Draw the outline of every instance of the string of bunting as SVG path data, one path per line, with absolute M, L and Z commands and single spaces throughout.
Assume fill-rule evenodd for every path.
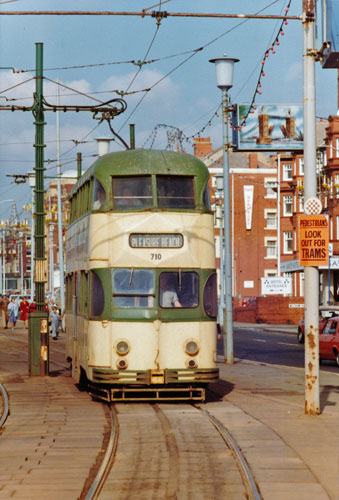
M 257 95 L 262 95 L 262 84 L 261 82 L 262 78 L 266 76 L 264 69 L 265 65 L 270 53 L 276 54 L 275 47 L 280 45 L 279 37 L 285 35 L 284 26 L 289 24 L 286 18 L 283 19 L 279 28 L 278 33 L 268 49 L 266 50 L 263 58 L 261 63 L 261 67 L 255 91 L 254 93 L 246 115 L 241 115 L 241 123 L 238 125 L 233 124 L 232 119 L 230 122 L 233 129 L 241 131 L 242 127 L 246 126 L 246 121 L 249 115 L 254 113 L 256 109 L 255 104 L 254 106 Z M 289 11 L 292 0 L 289 0 L 287 5 L 285 9 L 285 17 L 287 15 Z M 234 107 L 230 107 L 228 111 L 233 111 Z

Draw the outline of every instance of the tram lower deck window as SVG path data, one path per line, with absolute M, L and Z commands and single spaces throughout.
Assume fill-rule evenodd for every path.
M 199 302 L 199 277 L 197 273 L 193 272 L 161 272 L 159 279 L 159 303 L 162 308 L 182 307 L 183 308 L 194 308 L 198 306 Z
M 113 301 L 115 306 L 120 307 L 153 307 L 155 290 L 154 283 L 154 272 L 150 270 L 117 269 L 113 271 Z

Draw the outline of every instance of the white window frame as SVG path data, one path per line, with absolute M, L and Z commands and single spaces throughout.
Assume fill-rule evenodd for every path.
M 292 195 L 284 195 L 283 198 L 283 215 L 286 216 L 292 216 L 293 214 L 292 210 L 293 206 L 293 199 Z M 289 213 L 286 209 L 286 206 L 287 204 L 291 206 L 290 211 Z M 290 199 L 290 202 L 287 203 L 286 199 Z
M 277 210 L 273 209 L 265 209 L 264 211 L 266 223 L 265 229 L 272 230 L 278 229 L 277 228 Z M 273 214 L 274 216 L 274 225 L 268 225 L 268 220 L 272 220 L 273 218 Z
M 304 175 L 304 157 L 300 157 L 302 158 L 299 158 L 299 175 Z
M 277 276 L 277 270 L 275 269 L 265 269 L 264 272 L 264 277 L 272 277 Z
M 264 182 L 265 182 L 266 193 L 265 198 L 268 198 L 273 199 L 277 198 L 277 192 L 272 189 L 277 187 L 277 179 L 272 177 L 269 178 L 265 178 Z M 270 186 L 267 185 L 270 184 Z M 271 190 L 271 192 L 268 191 Z
M 293 252 L 293 232 L 291 231 L 284 231 L 283 234 L 283 253 L 286 254 L 292 254 Z M 289 249 L 289 243 L 290 241 L 290 245 L 291 249 Z
M 293 174 L 293 164 L 291 163 L 284 163 L 283 166 L 283 181 L 288 181 L 292 180 Z
M 335 145 L 335 157 L 339 157 L 339 138 L 336 138 Z
M 265 237 L 264 241 L 265 241 L 266 254 L 265 259 L 277 259 L 277 237 Z M 275 255 L 269 255 L 269 249 L 273 249 L 274 248 L 274 254 Z M 274 246 L 272 245 L 270 245 L 270 243 L 274 243 Z

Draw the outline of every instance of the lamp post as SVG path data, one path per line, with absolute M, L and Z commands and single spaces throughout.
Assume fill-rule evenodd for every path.
M 32 190 L 32 209 L 31 232 L 31 285 L 30 290 L 31 288 L 31 294 L 30 299 L 32 303 L 35 297 L 34 282 L 34 264 L 35 242 L 35 237 L 34 232 L 35 226 L 34 222 L 35 212 L 35 200 L 34 191 L 36 182 L 35 181 L 35 172 L 31 170 L 28 174 L 29 185 Z
M 232 293 L 232 270 L 231 247 L 230 203 L 229 184 L 229 174 L 228 155 L 229 145 L 227 116 L 228 110 L 228 90 L 233 86 L 233 76 L 234 64 L 239 61 L 238 59 L 223 57 L 212 59 L 208 62 L 215 63 L 217 85 L 222 91 L 222 113 L 223 135 L 223 143 L 224 147 L 223 154 L 223 168 L 224 212 L 224 281 L 225 303 L 223 328 L 224 342 L 224 355 L 225 361 L 229 364 L 233 364 L 234 360 L 233 343 L 233 316 Z
M 224 278 L 224 259 L 223 236 L 223 209 L 222 205 L 223 193 L 223 174 L 216 174 L 215 177 L 216 181 L 215 185 L 217 194 L 220 204 L 216 208 L 216 219 L 218 220 L 219 230 L 219 244 L 220 266 L 219 280 L 220 284 L 219 302 L 218 313 L 218 324 L 222 325 L 224 320 L 223 318 L 223 314 L 225 306 Z

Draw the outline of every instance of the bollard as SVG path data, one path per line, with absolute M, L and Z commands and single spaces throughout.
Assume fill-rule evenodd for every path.
M 48 314 L 44 312 L 30 312 L 29 317 L 29 376 L 44 376 L 48 375 L 49 369 L 49 348 L 48 325 Z

